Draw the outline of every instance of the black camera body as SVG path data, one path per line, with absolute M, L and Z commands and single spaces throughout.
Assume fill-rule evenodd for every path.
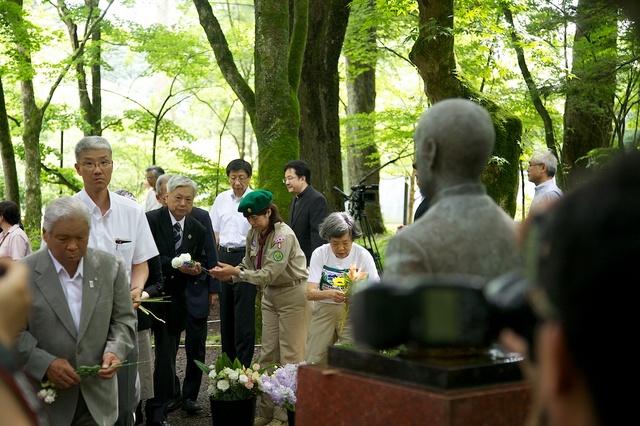
M 355 340 L 359 344 L 372 349 L 387 349 L 403 344 L 427 348 L 457 348 L 488 347 L 495 342 L 500 331 L 509 327 L 530 341 L 536 321 L 527 299 L 529 284 L 518 271 L 490 281 L 479 277 L 464 275 L 427 275 L 414 277 L 401 283 L 380 282 L 368 285 L 354 294 L 350 311 Z
M 350 187 L 352 193 L 351 197 L 353 201 L 357 203 L 359 202 L 364 203 L 369 202 L 375 202 L 376 193 L 379 189 L 379 185 L 369 185 L 357 184 Z

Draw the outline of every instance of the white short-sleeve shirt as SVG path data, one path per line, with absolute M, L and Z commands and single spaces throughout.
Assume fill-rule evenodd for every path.
M 109 210 L 103 215 L 98 207 L 83 189 L 75 195 L 81 199 L 89 209 L 92 220 L 88 246 L 97 249 L 109 252 L 123 259 L 127 268 L 128 279 L 131 283 L 131 269 L 132 265 L 141 263 L 159 254 L 145 214 L 141 205 L 134 201 L 109 191 L 109 195 L 111 203 Z
M 244 247 L 246 243 L 246 237 L 250 227 L 249 223 L 242 213 L 238 211 L 238 207 L 241 201 L 252 189 L 248 187 L 242 197 L 236 197 L 232 189 L 222 192 L 216 198 L 209 212 L 212 223 L 213 231 L 218 234 L 218 244 L 223 247 L 237 248 L 238 247 Z
M 358 269 L 368 273 L 367 283 L 372 282 L 379 281 L 379 276 L 376 268 L 374 259 L 367 249 L 353 242 L 349 255 L 346 258 L 340 259 L 336 257 L 331 249 L 330 244 L 325 244 L 315 249 L 312 254 L 309 267 L 308 283 L 318 283 L 320 290 L 324 290 L 337 289 L 332 284 L 333 278 L 341 276 L 343 273 L 348 272 L 351 266 L 355 264 Z M 335 303 L 331 298 L 318 301 L 322 303 Z

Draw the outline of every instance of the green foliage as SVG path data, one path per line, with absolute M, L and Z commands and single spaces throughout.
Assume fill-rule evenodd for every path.
M 197 204 L 208 210 L 217 195 L 221 192 L 231 188 L 226 173 L 226 165 L 220 166 L 211 161 L 209 158 L 194 153 L 191 149 L 185 148 L 171 148 L 171 150 L 182 165 L 189 165 L 189 169 L 172 172 L 170 173 L 179 173 L 189 177 L 198 185 L 198 189 Z M 166 167 L 164 171 L 168 172 Z

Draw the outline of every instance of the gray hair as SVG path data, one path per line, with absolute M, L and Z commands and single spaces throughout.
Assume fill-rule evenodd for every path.
M 161 174 L 163 175 L 159 176 L 156 182 L 156 186 L 155 188 L 156 194 L 161 196 L 163 195 L 161 191 L 162 189 L 162 185 L 163 183 L 168 186 L 168 181 L 175 175 L 167 174 Z
M 363 234 L 358 223 L 354 219 L 352 216 L 345 212 L 334 212 L 327 216 L 323 222 L 319 225 L 319 234 L 322 239 L 328 240 L 331 238 L 340 238 L 346 234 L 350 235 L 352 241 L 362 236 Z
M 555 156 L 552 151 L 548 150 L 538 151 L 533 154 L 530 160 L 538 164 L 542 164 L 546 165 L 548 177 L 554 177 L 556 173 L 557 169 L 557 160 Z
M 46 207 L 43 219 L 43 228 L 47 233 L 51 233 L 54 225 L 61 220 L 75 220 L 77 219 L 86 221 L 86 222 L 90 230 L 91 227 L 91 218 L 90 213 L 87 207 L 78 197 L 68 196 L 63 196 L 50 202 Z
M 81 153 L 87 150 L 98 149 L 104 149 L 108 150 L 109 154 L 112 155 L 112 149 L 108 141 L 104 138 L 100 136 L 86 136 L 79 141 L 75 148 L 75 155 L 76 161 L 80 161 L 79 160 Z
M 196 183 L 192 180 L 185 176 L 177 175 L 171 177 L 167 183 L 167 194 L 172 193 L 176 188 L 181 187 L 192 187 L 194 190 L 194 195 L 197 194 L 198 187 Z
M 162 175 L 165 174 L 164 170 L 162 167 L 155 165 L 151 165 L 145 169 L 145 173 L 152 171 L 153 176 L 157 178 Z

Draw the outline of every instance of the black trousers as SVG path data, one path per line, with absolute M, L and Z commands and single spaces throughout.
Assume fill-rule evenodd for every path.
M 155 359 L 153 376 L 154 380 L 154 397 L 148 400 L 145 405 L 146 419 L 147 424 L 164 421 L 166 420 L 166 410 L 167 406 L 174 396 L 175 376 L 176 355 L 181 332 L 170 329 L 167 325 L 159 321 L 154 321 L 152 325 L 155 342 Z
M 187 363 L 182 388 L 182 397 L 186 399 L 197 401 L 203 375 L 204 374 L 194 362 L 194 359 L 204 363 L 206 352 L 206 340 L 208 328 L 207 326 L 208 318 L 196 318 L 189 315 L 187 321 L 185 332 L 185 348 Z M 180 388 L 179 378 L 175 375 L 174 397 L 179 396 Z
M 245 282 L 234 284 L 221 282 L 220 307 L 222 351 L 226 353 L 232 361 L 237 357 L 244 366 L 250 366 L 253 360 L 255 345 L 255 307 L 257 291 L 257 286 Z M 235 266 L 241 262 L 244 256 L 244 252 L 232 253 L 218 251 L 218 260 Z

